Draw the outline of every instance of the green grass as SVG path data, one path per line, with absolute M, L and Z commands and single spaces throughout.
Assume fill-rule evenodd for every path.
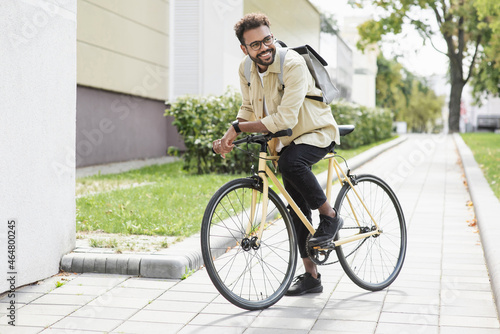
M 500 199 L 500 134 L 490 133 L 464 133 L 462 137 L 473 153 L 475 159 L 481 168 L 488 183 L 496 196 Z
M 249 175 L 193 175 L 182 171 L 182 160 L 172 163 L 161 165 L 155 165 L 119 174 L 99 175 L 77 179 L 77 213 L 77 231 L 102 231 L 108 233 L 137 234 L 175 236 L 186 237 L 199 232 L 204 211 L 208 202 L 217 189 L 230 180 Z M 364 151 L 390 139 L 378 143 L 361 147 L 354 150 L 338 150 L 338 154 L 348 159 Z M 314 168 L 315 174 L 327 170 L 327 160 L 317 164 Z
M 76 203 L 77 207 L 77 231 L 94 231 L 99 230 L 110 233 L 182 236 L 187 236 L 199 231 L 200 225 L 205 207 L 214 192 L 226 182 L 238 176 L 232 175 L 190 175 L 182 170 L 182 161 L 167 164 L 150 166 L 144 168 L 119 174 L 94 176 L 77 180 L 77 184 L 84 185 L 92 184 L 92 191 L 101 186 L 107 191 L 96 194 L 78 198 Z M 135 183 L 147 185 L 130 188 L 109 191 L 108 184 L 129 185 Z

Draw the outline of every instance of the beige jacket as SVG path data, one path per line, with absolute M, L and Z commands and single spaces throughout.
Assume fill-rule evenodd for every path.
M 281 142 L 285 147 L 293 141 L 297 144 L 307 144 L 319 147 L 327 147 L 333 141 L 340 145 L 340 137 L 337 124 L 332 114 L 329 106 L 325 103 L 306 98 L 305 95 L 322 96 L 321 90 L 315 87 L 314 79 L 308 70 L 304 58 L 293 50 L 289 50 L 285 58 L 285 63 L 283 67 L 283 78 L 285 89 L 281 86 L 278 77 L 280 70 L 280 57 L 276 55 L 274 63 L 269 66 L 267 71 L 263 77 L 264 90 L 255 65 L 252 61 L 251 72 L 251 81 L 249 86 L 244 74 L 245 57 L 240 65 L 239 72 L 242 95 L 242 104 L 237 117 L 249 121 L 260 120 L 271 133 L 290 128 L 294 131 L 292 137 L 280 137 Z M 269 115 L 265 116 L 263 108 L 263 97 L 265 97 L 266 104 Z M 274 144 L 270 145 L 272 154 L 275 154 Z

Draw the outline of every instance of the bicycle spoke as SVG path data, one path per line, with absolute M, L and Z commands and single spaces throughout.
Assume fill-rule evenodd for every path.
M 336 248 L 339 261 L 350 278 L 360 287 L 370 290 L 380 290 L 391 284 L 401 269 L 406 248 L 406 229 L 401 208 L 391 189 L 382 181 L 374 176 L 366 175 L 356 177 L 355 187 L 360 197 L 359 199 L 347 184 L 342 188 L 335 204 L 340 215 L 344 220 L 344 226 L 339 233 L 340 238 L 353 235 L 350 231 L 356 231 L 355 227 L 359 224 L 361 232 L 369 232 L 374 230 L 374 223 L 371 217 L 375 220 L 381 233 L 353 242 L 345 244 Z
M 253 192 L 255 191 L 254 181 L 249 179 L 240 179 L 228 183 L 211 201 L 207 207 L 202 228 L 202 250 L 207 271 L 215 286 L 223 296 L 234 304 L 246 309 L 259 309 L 267 307 L 281 298 L 293 278 L 297 255 L 295 243 L 295 236 L 293 224 L 285 206 L 273 191 L 269 190 L 269 200 L 266 208 L 263 207 L 263 196 L 261 190 L 257 190 L 257 201 L 251 218 Z M 257 237 L 262 218 L 262 213 L 265 208 L 266 217 L 259 243 Z

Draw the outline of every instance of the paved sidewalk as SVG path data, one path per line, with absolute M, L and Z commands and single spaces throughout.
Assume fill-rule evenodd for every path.
M 269 309 L 249 312 L 235 307 L 218 294 L 204 270 L 200 270 L 184 280 L 140 278 L 129 275 L 116 275 L 87 273 L 53 277 L 34 285 L 21 288 L 16 292 L 16 328 L 5 325 L 10 319 L 6 316 L 9 297 L 4 295 L 0 302 L 0 333 L 218 333 L 285 333 L 438 333 L 442 334 L 453 333 L 500 333 L 500 327 L 480 238 L 476 226 L 469 226 L 474 217 L 473 207 L 467 205 L 471 198 L 464 183 L 465 179 L 454 138 L 450 136 L 423 136 L 414 136 L 353 171 L 355 173 L 373 173 L 387 180 L 399 197 L 404 210 L 408 227 L 408 248 L 406 262 L 398 279 L 386 290 L 374 293 L 362 290 L 349 280 L 338 264 L 321 267 L 324 293 L 297 297 L 285 297 Z M 65 283 L 56 289 L 57 282 Z

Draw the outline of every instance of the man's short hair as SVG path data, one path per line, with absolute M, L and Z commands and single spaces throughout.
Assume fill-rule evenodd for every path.
M 243 35 L 245 31 L 257 28 L 263 25 L 270 27 L 270 22 L 268 18 L 265 14 L 259 13 L 251 13 L 247 14 L 235 24 L 234 29 L 237 37 L 241 44 L 246 45 L 244 40 Z

